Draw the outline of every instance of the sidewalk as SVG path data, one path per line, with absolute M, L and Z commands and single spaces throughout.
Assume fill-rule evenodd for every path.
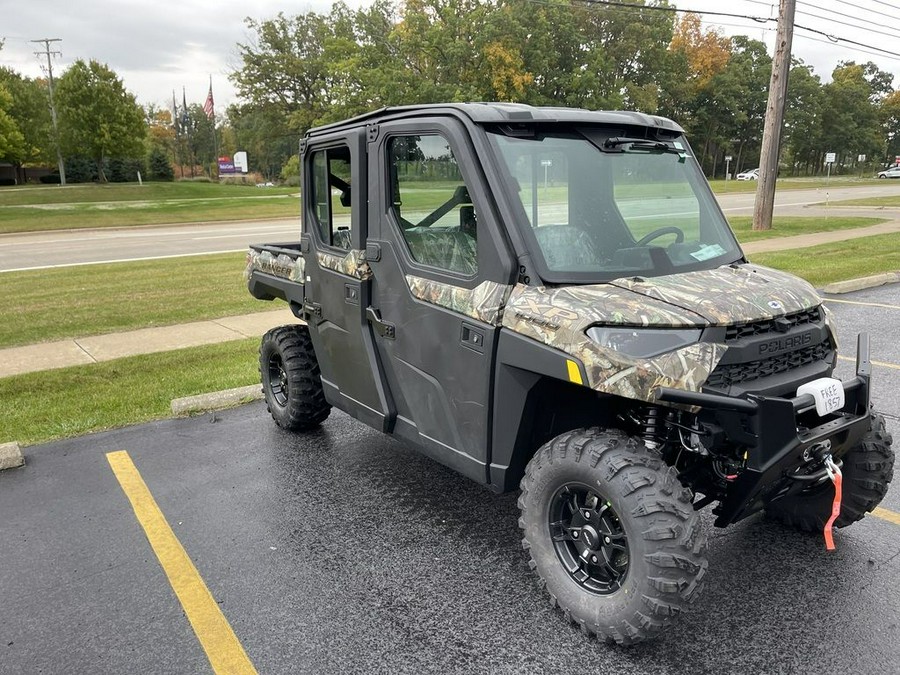
M 154 353 L 218 343 L 263 335 L 269 329 L 282 324 L 299 322 L 287 307 L 278 310 L 170 326 L 149 328 L 82 338 L 57 341 L 4 349 L 0 350 L 0 377 L 106 361 L 134 355 Z
M 866 227 L 831 231 L 784 237 L 776 237 L 742 244 L 743 251 L 749 255 L 777 251 L 796 249 L 883 234 L 900 233 L 900 220 L 891 220 Z M 900 247 L 900 240 L 897 245 Z
M 277 310 L 162 327 L 158 327 L 9 348 L 0 350 L 0 378 L 27 373 L 106 361 L 134 355 L 154 353 L 260 336 L 273 327 L 298 321 L 287 307 Z M 769 239 L 748 243 L 741 247 L 748 254 L 794 249 L 882 234 L 900 233 L 900 220 L 894 220 L 867 227 Z

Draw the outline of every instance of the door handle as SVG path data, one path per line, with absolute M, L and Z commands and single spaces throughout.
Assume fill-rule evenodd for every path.
M 485 337 L 483 331 L 477 327 L 463 321 L 461 335 L 461 343 L 465 346 L 478 352 L 483 354 Z
M 366 309 L 366 316 L 368 320 L 373 326 L 379 335 L 387 339 L 395 339 L 396 335 L 395 324 L 382 320 L 381 315 L 379 310 L 369 305 Z

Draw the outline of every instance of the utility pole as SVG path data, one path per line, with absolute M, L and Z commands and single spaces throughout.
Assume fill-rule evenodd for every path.
M 791 52 L 796 0 L 780 0 L 779 14 L 774 57 L 772 67 L 762 144 L 759 175 L 753 219 L 753 230 L 771 230 L 774 205 L 775 191 L 788 80 L 791 62 Z
M 51 43 L 62 41 L 58 38 L 33 40 L 30 42 L 44 44 L 44 51 L 38 51 L 34 52 L 37 57 L 46 57 L 49 87 L 49 97 L 54 136 L 57 153 L 58 166 L 60 174 L 60 184 L 64 186 L 66 183 L 65 168 L 59 138 L 57 115 L 54 99 L 54 82 L 52 64 L 52 57 L 57 56 L 61 56 L 61 52 L 57 51 L 51 51 L 50 47 Z

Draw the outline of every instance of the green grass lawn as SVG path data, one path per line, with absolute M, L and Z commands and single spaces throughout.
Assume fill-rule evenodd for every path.
M 298 189 L 285 187 L 257 188 L 253 186 L 177 181 L 170 183 L 121 184 L 81 184 L 62 187 L 49 185 L 0 187 L 0 234 L 51 230 L 273 218 L 296 218 L 299 213 Z M 410 210 L 433 209 L 451 197 L 455 183 L 444 181 L 407 183 L 403 194 L 403 208 Z M 835 178 L 828 183 L 823 179 L 783 179 L 778 182 L 779 189 L 809 189 L 828 185 L 832 187 L 885 183 L 873 179 Z M 715 193 L 754 192 L 757 182 L 715 180 L 710 183 Z M 565 200 L 565 188 L 557 185 L 539 189 L 541 201 Z M 646 187 L 624 185 L 617 195 L 625 198 L 639 196 Z M 658 199 L 665 186 L 653 186 L 653 196 Z M 530 204 L 530 192 L 522 197 Z
M 815 177 L 808 178 L 781 178 L 777 180 L 776 187 L 780 190 L 790 190 L 813 189 L 827 187 L 834 188 L 873 185 L 883 185 L 885 181 L 872 178 L 834 177 L 830 179 Z M 715 179 L 710 181 L 713 191 L 718 194 L 756 192 L 758 181 L 744 181 Z
M 276 309 L 283 306 L 256 300 L 248 293 L 243 275 L 245 255 L 240 252 L 205 256 L 81 266 L 0 274 L 0 307 L 8 320 L 0 322 L 0 348 L 71 337 L 78 337 Z
M 298 188 L 285 188 L 281 187 L 257 188 L 253 185 L 235 185 L 182 181 L 169 182 L 148 182 L 141 185 L 135 183 L 91 184 L 23 186 L 10 186 L 0 187 L 0 206 L 15 206 L 20 205 L 155 200 L 253 197 L 277 195 L 298 194 Z
M 15 440 L 27 445 L 163 418 L 171 416 L 170 401 L 175 398 L 259 383 L 257 360 L 258 339 L 253 338 L 214 345 L 125 358 L 108 362 L 41 372 L 39 376 L 27 374 L 0 379 L 0 400 L 4 401 L 0 430 L 0 443 Z
M 752 231 L 752 217 L 735 216 L 727 219 L 740 242 L 744 243 L 778 237 L 783 237 L 814 233 L 866 227 L 886 221 L 884 218 L 845 217 L 774 217 L 772 229 L 765 231 Z
M 893 271 L 900 271 L 900 234 L 885 234 L 787 251 L 756 254 L 749 256 L 752 262 L 782 270 L 798 275 L 818 287 L 837 281 Z
M 300 208 L 297 188 L 257 188 L 253 186 L 177 182 L 173 183 L 147 183 L 141 186 L 135 184 L 55 186 L 17 188 L 9 187 L 0 188 L 0 233 L 4 233 L 176 223 L 298 217 Z
M 898 181 L 898 194 L 894 196 L 877 197 L 839 201 L 830 203 L 831 206 L 852 206 L 875 207 L 900 207 L 900 181 Z

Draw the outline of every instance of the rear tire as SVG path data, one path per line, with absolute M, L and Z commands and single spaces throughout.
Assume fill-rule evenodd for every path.
M 564 433 L 543 446 L 530 461 L 521 483 L 519 526 L 524 530 L 523 547 L 530 552 L 530 566 L 537 571 L 555 606 L 559 606 L 566 618 L 588 632 L 625 646 L 656 635 L 691 603 L 702 589 L 707 568 L 706 541 L 698 514 L 692 509 L 690 492 L 681 486 L 674 470 L 637 440 L 619 431 L 594 428 Z
M 872 413 L 872 430 L 862 438 L 860 444 L 851 449 L 842 457 L 843 463 L 842 499 L 840 515 L 835 522 L 835 527 L 845 527 L 858 521 L 879 504 L 885 495 L 893 475 L 894 455 L 891 435 L 886 431 L 884 418 L 880 415 Z M 834 489 L 831 482 L 827 481 L 804 492 L 777 500 L 765 506 L 767 515 L 775 520 L 804 532 L 821 532 L 830 517 L 834 495 Z
M 295 431 L 309 430 L 318 426 L 329 416 L 331 407 L 325 399 L 318 365 L 307 325 L 298 325 L 279 326 L 267 332 L 262 339 L 259 355 L 259 365 L 262 385 L 268 410 L 277 424 L 284 429 Z

